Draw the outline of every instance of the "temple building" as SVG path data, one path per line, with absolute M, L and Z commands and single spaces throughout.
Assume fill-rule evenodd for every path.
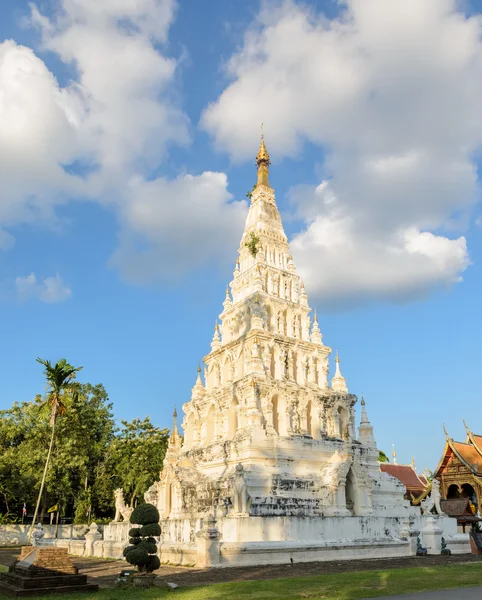
M 456 517 L 459 523 L 463 528 L 479 519 L 482 506 L 482 436 L 474 434 L 464 421 L 466 429 L 466 442 L 458 442 L 451 438 L 445 429 L 446 441 L 442 457 L 432 477 L 439 479 L 442 500 L 441 505 L 444 512 L 450 516 Z
M 415 467 L 415 460 L 413 459 L 410 465 L 397 463 L 396 452 L 394 448 L 393 453 L 393 463 L 385 462 L 380 463 L 380 471 L 386 473 L 399 480 L 406 488 L 405 498 L 410 501 L 412 505 L 419 505 L 430 491 L 430 484 L 425 473 L 422 476 L 418 474 Z
M 420 512 L 403 497 L 407 490 L 400 481 L 379 469 L 377 446 L 364 401 L 357 434 L 355 412 L 357 397 L 350 392 L 337 353 L 334 362 L 334 375 L 329 381 L 331 348 L 324 343 L 316 312 L 312 315 L 307 293 L 292 256 L 269 179 L 270 158 L 263 137 L 256 157 L 257 177 L 233 272 L 212 337 L 211 350 L 203 359 L 204 369 L 199 369 L 190 400 L 183 405 L 183 444 L 175 423 L 160 478 L 146 493 L 146 500 L 157 505 L 161 515 L 160 561 L 203 566 L 224 566 L 316 560 L 407 555 L 414 552 L 414 534 L 409 531 Z

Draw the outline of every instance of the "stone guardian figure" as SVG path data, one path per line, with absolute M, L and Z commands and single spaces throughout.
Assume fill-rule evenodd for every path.
M 249 502 L 250 498 L 245 481 L 245 471 L 242 464 L 238 464 L 235 470 L 235 474 L 233 480 L 233 498 L 232 503 L 236 513 L 241 514 L 248 515 Z

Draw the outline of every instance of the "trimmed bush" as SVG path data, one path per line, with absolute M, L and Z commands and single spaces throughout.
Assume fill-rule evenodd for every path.
M 161 534 L 161 529 L 159 523 L 151 523 L 144 525 L 141 529 L 141 536 L 145 537 L 156 536 L 160 536 Z
M 151 543 L 146 541 L 142 541 L 139 545 L 138 547 L 143 549 L 149 554 L 156 554 L 157 552 L 157 546 L 155 543 Z
M 158 556 L 156 555 L 151 554 L 148 558 L 147 571 L 150 572 L 154 571 L 160 568 L 160 560 Z
M 131 523 L 142 525 L 142 528 L 132 528 L 129 532 L 131 545 L 124 550 L 124 555 L 127 561 L 131 564 L 137 566 L 139 573 L 149 573 L 159 568 L 160 561 L 157 555 L 157 547 L 155 538 L 152 536 L 157 536 L 161 535 L 161 529 L 159 523 L 159 513 L 156 507 L 151 504 L 142 504 L 135 508 L 130 519 Z
M 131 545 L 124 548 L 123 552 L 123 556 L 126 557 L 129 552 L 137 548 L 136 547 L 136 546 Z
M 130 518 L 130 522 L 134 524 L 146 525 L 152 523 L 158 523 L 160 519 L 159 513 L 157 509 L 154 505 L 150 504 L 141 504 L 136 507 L 132 513 Z
M 139 570 L 146 565 L 147 565 L 149 557 L 148 553 L 144 550 L 136 547 L 128 552 L 126 556 L 126 560 L 133 565 L 138 566 Z

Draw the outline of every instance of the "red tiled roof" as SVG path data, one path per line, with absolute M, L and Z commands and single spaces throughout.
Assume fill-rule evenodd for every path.
M 477 446 L 477 450 L 482 454 L 482 436 L 472 434 L 472 439 L 476 446 Z
M 474 446 L 470 444 L 452 441 L 451 443 L 455 451 L 470 467 L 474 469 L 477 474 L 482 475 L 482 457 Z
M 408 491 L 416 491 L 423 492 L 427 486 L 427 484 L 421 480 L 411 465 L 400 465 L 389 463 L 380 463 L 380 470 L 387 473 L 400 480 L 405 486 Z

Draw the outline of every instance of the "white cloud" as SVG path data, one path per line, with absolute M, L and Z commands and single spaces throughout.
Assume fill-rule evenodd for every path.
M 247 208 L 244 202 L 229 202 L 231 196 L 227 189 L 227 177 L 224 173 L 205 172 L 199 176 L 183 175 L 172 181 L 160 179 L 149 182 L 142 180 L 133 181 L 126 192 L 126 201 L 123 206 L 121 217 L 122 228 L 119 247 L 112 259 L 112 264 L 118 267 L 125 279 L 139 283 L 154 279 L 166 278 L 174 279 L 199 267 L 209 261 L 219 263 L 232 260 L 246 216 Z
M 60 0 L 55 14 L 45 15 L 32 5 L 32 22 L 41 32 L 43 50 L 53 52 L 73 73 L 72 82 L 62 87 L 39 57 L 30 49 L 10 41 L 0 44 L 0 225 L 7 231 L 19 223 L 43 221 L 48 224 L 56 221 L 55 206 L 71 199 L 88 199 L 108 205 L 120 220 L 120 245 L 111 260 L 129 280 L 143 280 L 168 274 L 177 264 L 180 269 L 218 256 L 214 227 L 222 224 L 224 218 L 235 221 L 243 211 L 243 205 L 230 202 L 225 179 L 210 173 L 169 180 L 162 176 L 152 181 L 152 173 L 159 173 L 170 144 L 187 145 L 190 140 L 188 119 L 179 106 L 176 83 L 179 61 L 167 55 L 165 44 L 176 7 L 174 0 Z M 210 225 L 196 233 L 193 252 L 179 243 L 179 239 L 192 239 L 195 218 Z M 177 250 L 168 256 L 160 252 L 171 247 Z M 143 222 L 139 210 L 150 214 Z M 212 199 L 205 197 L 205 189 L 214 194 Z M 217 212 L 206 217 L 208 207 Z M 227 234 L 221 231 L 220 240 L 227 240 Z M 142 264 L 142 278 L 138 271 L 139 260 Z M 225 229 L 229 232 L 233 226 L 231 221 Z M 139 254 L 139 241 L 144 250 Z
M 15 284 L 18 297 L 23 300 L 38 299 L 46 303 L 58 303 L 69 299 L 72 295 L 72 291 L 64 282 L 62 278 L 58 273 L 54 276 L 46 277 L 42 281 L 38 281 L 35 273 L 25 276 L 20 276 L 16 278 Z
M 264 121 L 268 146 L 275 161 L 272 178 L 276 182 L 276 158 L 298 155 L 307 140 L 324 151 L 322 187 L 298 186 L 289 193 L 295 210 L 307 223 L 292 242 L 297 265 L 320 300 L 329 303 L 386 298 L 398 300 L 423 294 L 435 287 L 458 282 L 469 261 L 465 239 L 449 234 L 465 223 L 479 193 L 474 153 L 482 143 L 482 19 L 478 16 L 468 18 L 458 11 L 455 0 L 349 0 L 340 17 L 331 21 L 295 2 L 267 3 L 245 37 L 244 46 L 230 60 L 227 71 L 232 81 L 203 115 L 202 124 L 214 137 L 218 148 L 227 150 L 236 161 L 250 157 L 260 121 Z

